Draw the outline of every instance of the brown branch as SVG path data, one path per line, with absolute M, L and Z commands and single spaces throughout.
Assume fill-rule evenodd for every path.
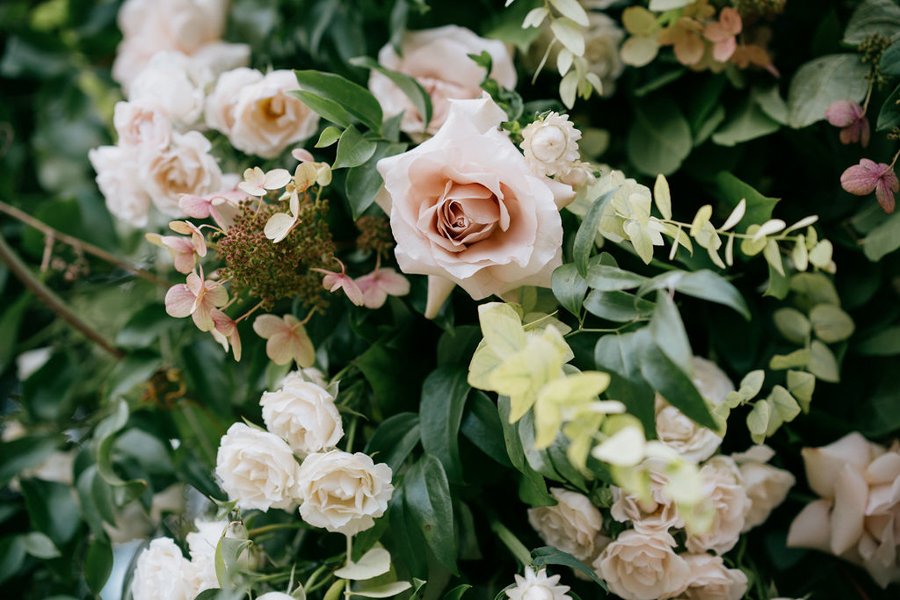
M 171 284 L 148 271 L 121 259 L 99 247 L 72 236 L 66 234 L 50 226 L 19 209 L 4 202 L 0 201 L 0 211 L 40 231 L 45 235 L 107 262 L 159 286 L 169 288 Z
M 12 273 L 53 312 L 75 329 L 91 341 L 95 343 L 108 353 L 117 358 L 122 358 L 125 354 L 86 323 L 67 306 L 63 300 L 32 274 L 29 269 L 9 246 L 1 233 L 0 236 L 0 261 L 6 264 Z

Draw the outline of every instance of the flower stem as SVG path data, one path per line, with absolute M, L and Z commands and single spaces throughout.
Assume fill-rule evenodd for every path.
M 353 535 L 346 535 L 346 565 L 349 566 L 352 562 L 352 545 Z M 345 600 L 350 600 L 351 594 L 351 581 L 346 579 L 346 583 L 344 589 L 344 596 Z
M 529 566 L 532 562 L 531 554 L 520 540 L 496 518 L 490 517 L 490 528 L 506 546 L 519 562 L 524 566 Z
M 127 262 L 94 245 L 64 233 L 35 218 L 21 210 L 4 202 L 0 201 L 0 211 L 43 233 L 48 237 L 66 244 L 76 249 L 92 255 L 159 286 L 169 288 L 170 284 L 152 273 Z
M 298 529 L 303 527 L 303 523 L 278 523 L 261 526 L 248 531 L 248 537 L 252 538 L 269 532 L 288 529 Z
M 0 233 L 0 261 L 6 264 L 10 270 L 23 284 L 30 291 L 52 311 L 76 330 L 115 358 L 122 358 L 125 354 L 102 335 L 86 323 L 73 311 L 66 305 L 64 301 L 43 283 L 33 275 L 29 269 L 9 246 L 4 237 Z

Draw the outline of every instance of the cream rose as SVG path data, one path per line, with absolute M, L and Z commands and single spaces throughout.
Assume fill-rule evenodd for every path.
M 687 589 L 678 597 L 685 600 L 741 600 L 748 589 L 748 578 L 740 569 L 726 569 L 722 557 L 705 554 L 689 554 L 682 556 L 690 568 L 690 582 Z
M 135 227 L 140 228 L 147 225 L 151 199 L 142 186 L 137 168 L 140 154 L 131 148 L 115 146 L 102 146 L 89 150 L 88 157 L 97 175 L 96 182 L 105 199 L 107 207 L 111 214 Z
M 277 70 L 269 73 L 252 83 L 251 76 L 244 71 L 234 78 L 230 78 L 213 92 L 213 96 L 222 98 L 215 101 L 220 108 L 222 115 L 221 123 L 215 126 L 225 133 L 234 147 L 246 153 L 266 158 L 274 158 L 291 145 L 306 140 L 314 134 L 318 126 L 319 116 L 289 92 L 300 88 L 293 71 Z M 237 87 L 235 80 L 238 76 L 245 85 L 241 86 L 229 114 L 227 104 L 227 95 L 232 93 L 231 86 Z
M 742 478 L 743 486 L 750 501 L 749 509 L 745 517 L 744 532 L 765 522 L 772 511 L 784 501 L 789 491 L 795 482 L 795 478 L 790 472 L 766 464 L 774 455 L 774 451 L 764 444 L 750 448 L 747 452 L 732 455 L 732 459 L 738 463 Z
M 599 511 L 585 495 L 560 488 L 551 488 L 550 492 L 557 501 L 557 505 L 528 509 L 528 518 L 531 525 L 538 533 L 545 543 L 570 554 L 582 561 L 590 562 L 598 552 L 597 544 L 602 525 L 602 517 Z
M 416 79 L 430 95 L 433 111 L 426 133 L 433 134 L 442 126 L 449 114 L 450 99 L 474 99 L 482 96 L 480 85 L 485 71 L 467 56 L 487 51 L 491 55 L 493 63 L 491 75 L 501 86 L 512 89 L 516 84 L 516 74 L 510 53 L 502 42 L 482 38 L 466 28 L 449 25 L 442 27 L 406 33 L 402 42 L 399 55 L 391 43 L 387 44 L 379 51 L 378 62 L 386 68 L 406 74 Z M 417 137 L 426 132 L 422 116 L 403 92 L 385 76 L 373 70 L 370 75 L 369 88 L 381 104 L 387 117 L 403 113 L 401 130 Z
M 285 440 L 296 454 L 301 456 L 334 448 L 343 435 L 341 418 L 331 394 L 324 388 L 314 383 L 291 379 L 284 384 L 282 388 L 275 392 L 265 392 L 260 401 L 262 408 L 262 416 L 268 430 Z
M 900 442 L 896 441 L 890 449 L 870 442 L 856 431 L 826 446 L 818 448 L 804 448 L 802 452 L 810 488 L 823 498 L 807 505 L 795 519 L 789 530 L 787 543 L 789 547 L 813 548 L 842 557 L 865 568 L 880 586 L 886 587 L 893 582 L 900 582 L 900 561 L 898 555 L 898 525 L 900 521 Z
M 375 519 L 383 515 L 393 492 L 391 468 L 384 464 L 375 464 L 369 455 L 361 453 L 351 454 L 337 449 L 326 453 L 310 454 L 303 462 L 299 473 L 301 505 L 299 510 L 301 518 L 311 525 L 347 535 L 354 535 L 372 527 Z
M 384 180 L 384 189 L 377 201 L 390 217 L 398 264 L 406 274 L 430 274 L 427 316 L 434 316 L 454 284 L 460 285 L 475 299 L 504 293 L 525 285 L 549 286 L 551 272 L 561 264 L 562 227 L 558 210 L 573 198 L 574 194 L 569 186 L 532 174 L 525 160 L 506 135 L 497 128 L 506 114 L 486 95 L 478 100 L 452 100 L 448 120 L 434 137 L 408 152 L 379 161 L 378 170 Z
M 198 593 L 195 567 L 182 555 L 181 551 L 171 538 L 155 538 L 139 556 L 131 585 L 132 596 L 134 600 L 156 600 L 163 598 L 170 600 L 192 600 Z
M 750 506 L 750 501 L 744 489 L 741 474 L 736 464 L 731 458 L 724 456 L 716 456 L 708 461 L 699 471 L 704 483 L 704 496 L 712 512 L 712 521 L 707 531 L 687 536 L 686 546 L 691 552 L 701 553 L 709 549 L 721 555 L 735 546 L 744 528 L 745 517 Z
M 296 505 L 300 495 L 300 468 L 290 448 L 285 441 L 274 434 L 252 428 L 242 423 L 235 423 L 228 430 L 221 440 L 217 455 L 216 474 L 221 481 L 222 487 L 231 499 L 236 500 L 239 507 L 246 510 L 257 509 L 266 511 L 270 508 L 288 509 Z
M 114 124 L 118 138 L 118 145 L 137 147 L 147 151 L 162 151 L 169 145 L 172 135 L 172 128 L 171 123 L 165 115 L 151 105 L 138 102 L 119 102 L 115 105 L 114 114 Z
M 222 74 L 218 79 L 215 86 L 206 99 L 205 114 L 205 121 L 207 126 L 227 135 L 235 124 L 234 109 L 237 104 L 241 90 L 246 87 L 262 80 L 263 74 L 255 69 L 245 68 L 238 68 Z
M 212 80 L 212 73 L 205 69 L 200 68 L 185 55 L 179 52 L 160 52 L 154 56 L 134 79 L 129 87 L 128 100 L 158 110 L 177 126 L 185 128 L 193 126 L 203 113 L 205 98 L 204 86 Z
M 636 530 L 626 530 L 604 549 L 593 565 L 598 574 L 608 585 L 611 591 L 626 600 L 662 600 L 675 597 L 684 591 L 689 583 L 691 572 L 687 562 L 673 551 L 676 541 L 667 533 L 660 531 L 652 533 L 640 532 Z
M 144 187 L 157 209 L 170 216 L 177 217 L 183 215 L 179 203 L 181 194 L 203 195 L 220 191 L 222 186 L 222 173 L 214 157 L 210 154 L 211 144 L 203 135 L 195 131 L 183 134 L 173 133 L 172 143 L 164 152 L 142 154 L 140 176 Z
M 197 592 L 220 587 L 215 567 L 215 554 L 220 540 L 224 537 L 235 539 L 248 539 L 246 530 L 241 523 L 232 523 L 226 520 L 207 521 L 199 520 L 195 522 L 196 531 L 188 533 L 186 539 L 189 549 L 192 564 L 196 571 Z M 239 559 L 243 567 L 249 568 L 253 566 L 253 561 L 249 551 L 245 549 Z
M 649 500 L 643 500 L 613 485 L 612 490 L 614 500 L 610 510 L 612 518 L 620 522 L 632 522 L 635 529 L 643 532 L 652 533 L 658 531 L 666 532 L 671 528 L 679 528 L 685 526 L 675 504 L 664 491 L 664 487 L 667 482 L 664 476 L 651 470 L 650 475 L 650 496 Z

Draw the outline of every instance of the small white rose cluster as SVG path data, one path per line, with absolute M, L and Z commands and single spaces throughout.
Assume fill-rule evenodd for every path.
M 325 387 L 323 377 L 310 368 L 288 374 L 278 391 L 264 393 L 260 402 L 267 431 L 236 422 L 222 438 L 218 452 L 216 472 L 223 489 L 239 508 L 246 510 L 292 509 L 298 505 L 301 518 L 311 525 L 350 536 L 372 527 L 375 519 L 383 515 L 393 492 L 391 468 L 384 464 L 377 464 L 366 454 L 345 452 L 334 447 L 344 435 L 341 420 L 335 403 L 336 385 Z
M 145 227 L 150 221 L 151 207 L 170 217 L 194 216 L 202 219 L 211 216 L 225 228 L 221 213 L 246 196 L 236 190 L 237 176 L 223 175 L 204 131 L 211 128 L 225 134 L 235 149 L 267 158 L 275 157 L 293 143 L 312 137 L 320 118 L 289 92 L 300 87 L 289 69 L 264 74 L 246 67 L 250 57 L 249 46 L 219 42 L 227 18 L 228 0 L 191 1 L 183 0 L 127 0 L 118 17 L 123 36 L 113 74 L 122 85 L 128 101 L 116 104 L 114 117 L 117 145 L 95 148 L 88 156 L 97 174 L 97 182 L 112 215 L 136 227 Z M 205 200 L 206 208 L 196 215 L 199 200 Z M 209 205 L 226 205 L 210 211 Z
M 646 600 L 672 598 L 725 598 L 737 600 L 743 596 L 749 583 L 742 570 L 726 568 L 722 556 L 736 545 L 742 533 L 764 522 L 774 508 L 782 503 L 795 480 L 790 473 L 767 464 L 774 454 L 767 446 L 757 446 L 741 454 L 713 456 L 721 442 L 720 435 L 696 425 L 673 407 L 658 399 L 657 430 L 660 441 L 679 453 L 687 462 L 698 463 L 702 501 L 687 513 L 664 491 L 669 479 L 663 469 L 654 468 L 651 458 L 648 494 L 637 495 L 613 486 L 609 519 L 631 526 L 613 539 L 607 538 L 603 515 L 585 494 L 557 488 L 550 491 L 558 504 L 529 510 L 529 520 L 544 541 L 591 565 L 613 592 L 626 600 Z M 694 359 L 694 384 L 711 406 L 721 402 L 733 387 L 727 377 L 714 363 L 701 359 Z M 685 552 L 679 553 L 673 533 L 686 529 Z
M 526 126 L 522 131 L 522 141 L 520 146 L 524 153 L 527 164 L 537 176 L 551 176 L 578 191 L 595 180 L 593 165 L 580 159 L 578 142 L 583 135 L 572 123 L 567 115 L 549 112 Z
M 134 600 L 155 600 L 162 598 L 169 600 L 192 600 L 203 591 L 220 587 L 215 570 L 215 557 L 217 546 L 222 538 L 246 539 L 246 531 L 238 524 L 232 524 L 227 521 L 198 521 L 194 522 L 197 530 L 186 535 L 190 558 L 186 558 L 173 539 L 164 537 L 154 539 L 138 558 L 131 585 L 131 592 Z M 248 550 L 244 550 L 239 559 L 245 567 L 252 567 L 255 559 Z

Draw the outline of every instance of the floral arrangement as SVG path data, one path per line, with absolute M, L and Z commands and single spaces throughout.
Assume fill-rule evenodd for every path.
M 162 600 L 510 599 L 514 600 L 895 597 L 900 580 L 900 401 L 892 375 L 900 354 L 897 295 L 900 218 L 895 212 L 900 129 L 900 6 L 893 0 L 519 0 L 451 3 L 438 0 L 132 0 L 101 2 L 12 0 L 0 8 L 5 45 L 0 73 L 17 91 L 0 110 L 0 261 L 0 382 L 6 392 L 0 448 L 0 587 L 9 597 Z

